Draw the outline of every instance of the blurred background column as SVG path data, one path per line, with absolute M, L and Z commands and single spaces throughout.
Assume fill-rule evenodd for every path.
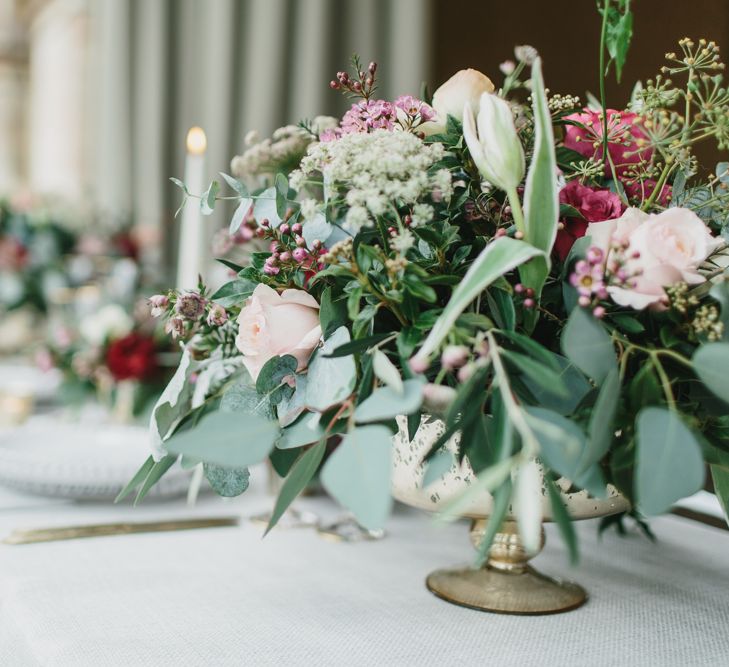
M 29 92 L 27 112 L 28 131 L 29 187 L 35 195 L 52 195 L 64 202 L 81 203 L 88 191 L 89 166 L 86 153 L 87 145 L 90 140 L 86 100 L 88 81 L 87 73 L 88 51 L 88 0 L 48 0 L 43 2 L 30 2 L 28 13 L 30 51 L 29 58 Z
M 24 146 L 25 128 L 24 120 L 27 80 L 27 37 L 25 28 L 16 12 L 15 0 L 0 0 L 0 196 L 16 192 L 24 180 L 26 167 Z

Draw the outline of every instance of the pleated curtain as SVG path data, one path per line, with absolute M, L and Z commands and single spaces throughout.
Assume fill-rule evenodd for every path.
M 402 93 L 417 94 L 431 71 L 429 40 L 431 0 L 96 0 L 91 3 L 92 40 L 90 50 L 97 94 L 90 101 L 91 149 L 95 166 L 93 191 L 98 209 L 108 215 L 127 216 L 151 238 L 145 258 L 164 268 L 169 278 L 174 267 L 176 229 L 173 216 L 180 194 L 168 181 L 168 176 L 182 176 L 185 155 L 184 142 L 189 126 L 203 126 L 208 138 L 207 168 L 211 179 L 228 168 L 231 156 L 242 151 L 245 132 L 256 129 L 263 138 L 278 126 L 322 113 L 341 114 L 348 103 L 327 85 L 337 70 L 344 69 L 353 53 L 380 63 L 381 97 L 389 98 Z M 225 211 L 220 210 L 214 224 L 224 225 Z

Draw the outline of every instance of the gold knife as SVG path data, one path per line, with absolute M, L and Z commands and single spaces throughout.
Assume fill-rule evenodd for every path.
M 156 522 L 133 522 L 57 527 L 49 528 L 16 530 L 3 540 L 3 543 L 11 545 L 28 544 L 82 538 L 159 532 L 235 526 L 239 525 L 240 521 L 238 517 L 213 517 L 207 518 L 162 521 Z

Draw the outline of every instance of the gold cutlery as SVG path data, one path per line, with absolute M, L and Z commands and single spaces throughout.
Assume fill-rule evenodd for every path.
M 214 517 L 210 518 L 175 520 L 152 522 L 132 522 L 71 526 L 35 529 L 29 529 L 15 530 L 2 542 L 10 545 L 29 544 L 81 538 L 135 534 L 235 526 L 239 525 L 239 517 Z

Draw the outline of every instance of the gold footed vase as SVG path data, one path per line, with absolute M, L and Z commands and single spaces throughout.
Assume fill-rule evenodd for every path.
M 494 538 L 484 565 L 479 568 L 465 566 L 433 571 L 426 579 L 426 587 L 439 598 L 461 606 L 488 612 L 524 615 L 539 615 L 560 613 L 576 609 L 587 601 L 589 595 L 579 584 L 543 575 L 528 563 L 537 553 L 527 553 L 520 539 L 514 517 L 510 507 L 505 520 Z M 408 505 L 430 512 L 439 512 L 454 499 L 462 494 L 476 479 L 466 457 L 439 478 L 426 486 L 423 485 L 424 474 L 423 457 L 443 432 L 443 422 L 424 418 L 413 439 L 408 438 L 405 420 L 400 420 L 400 432 L 393 437 L 392 493 L 396 499 Z M 561 478 L 557 484 L 561 491 L 562 502 L 573 519 L 584 519 L 604 516 L 628 510 L 629 502 L 613 487 L 608 485 L 604 499 L 591 497 L 584 491 L 570 492 L 571 483 Z M 475 548 L 480 544 L 493 508 L 493 497 L 486 491 L 471 499 L 469 506 L 464 508 L 462 515 L 471 520 L 471 541 Z M 548 496 L 545 491 L 542 495 L 542 515 L 545 521 L 552 521 L 552 509 Z M 446 445 L 455 454 L 458 448 L 458 435 Z M 544 545 L 543 529 L 540 550 Z
M 427 576 L 426 587 L 437 596 L 449 602 L 477 610 L 508 614 L 529 615 L 555 614 L 575 609 L 585 603 L 588 597 L 586 591 L 578 584 L 549 577 L 539 572 L 529 565 L 530 556 L 525 551 L 518 534 L 516 522 L 506 520 L 494 539 L 485 564 L 479 569 L 467 567 L 436 570 Z M 485 531 L 487 519 L 472 520 L 470 536 L 473 544 L 477 549 Z M 540 551 L 544 544 L 543 530 Z

